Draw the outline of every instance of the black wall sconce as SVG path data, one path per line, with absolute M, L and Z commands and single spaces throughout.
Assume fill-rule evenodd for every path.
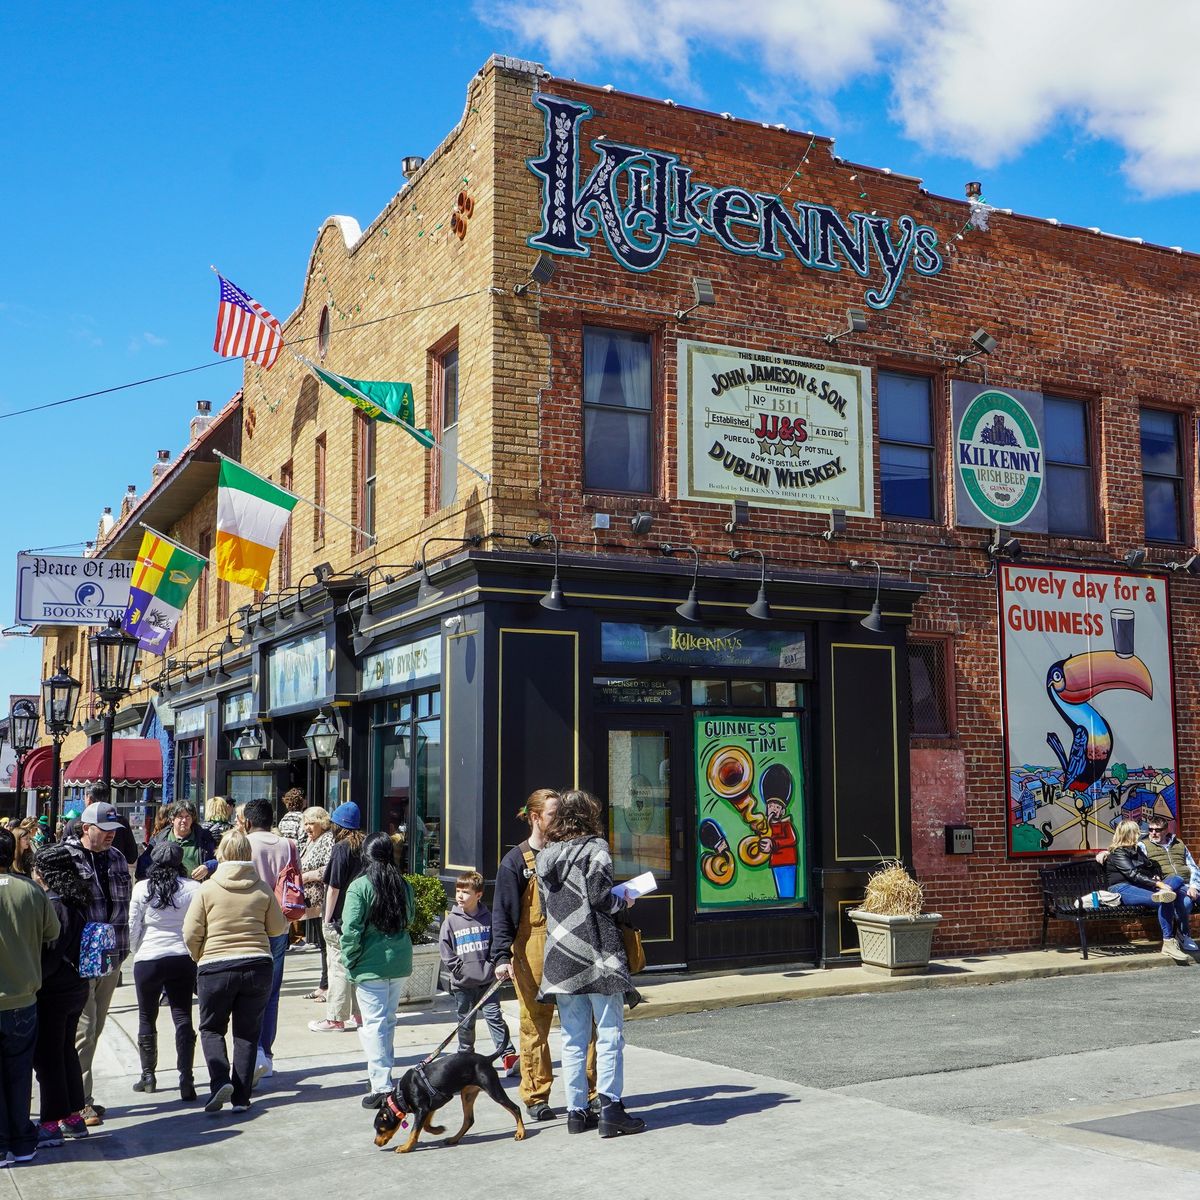
M 757 555 L 760 559 L 761 567 L 759 587 L 756 600 L 745 610 L 747 614 L 759 620 L 768 620 L 772 617 L 765 591 L 765 568 L 766 562 L 765 555 L 759 550 L 752 548 L 741 550 L 729 550 L 729 558 L 736 563 L 741 557 Z
M 697 586 L 699 567 L 699 553 L 695 546 L 688 544 L 676 546 L 668 543 L 661 543 L 659 549 L 664 556 L 671 557 L 678 551 L 688 551 L 694 556 L 693 574 L 688 596 L 685 602 L 677 606 L 675 610 L 680 617 L 691 622 L 699 622 L 703 616 L 697 597 Z

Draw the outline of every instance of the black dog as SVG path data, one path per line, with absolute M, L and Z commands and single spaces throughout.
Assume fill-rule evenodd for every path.
M 515 1140 L 524 1140 L 525 1130 L 521 1111 L 507 1097 L 492 1063 L 497 1055 L 489 1059 L 477 1054 L 458 1052 L 410 1069 L 397 1082 L 387 1095 L 374 1120 L 375 1145 L 385 1147 L 395 1135 L 406 1116 L 413 1122 L 407 1140 L 395 1149 L 397 1153 L 407 1153 L 414 1149 L 421 1132 L 425 1130 L 436 1136 L 443 1133 L 444 1129 L 431 1123 L 434 1114 L 457 1094 L 461 1096 L 463 1123 L 459 1131 L 447 1140 L 446 1145 L 456 1145 L 474 1124 L 473 1105 L 479 1093 L 483 1090 L 497 1103 L 512 1114 L 516 1122 Z

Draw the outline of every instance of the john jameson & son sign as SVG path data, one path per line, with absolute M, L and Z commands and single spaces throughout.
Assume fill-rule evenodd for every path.
M 542 181 L 542 229 L 527 244 L 552 253 L 589 257 L 589 240 L 601 232 L 614 258 L 630 271 L 646 272 L 659 265 L 671 244 L 696 245 L 703 234 L 733 253 L 780 261 L 789 252 L 807 268 L 840 272 L 843 262 L 865 279 L 878 269 L 883 279 L 864 293 L 867 304 L 877 310 L 890 306 L 909 266 L 919 275 L 934 276 L 943 268 L 936 231 L 905 214 L 897 219 L 854 212 L 846 219 L 828 205 L 798 201 L 789 206 L 776 194 L 751 192 L 738 186 L 719 187 L 695 181 L 691 170 L 673 154 L 599 139 L 591 144 L 599 159 L 584 183 L 580 184 L 579 129 L 594 113 L 589 105 L 540 94 L 532 99 L 545 115 L 546 138 L 543 155 L 526 163 Z
M 854 515 L 873 516 L 872 427 L 870 370 L 857 366 L 808 360 L 770 352 L 680 340 L 678 365 L 679 499 L 727 503 L 739 499 L 766 506 L 823 512 L 839 507 Z

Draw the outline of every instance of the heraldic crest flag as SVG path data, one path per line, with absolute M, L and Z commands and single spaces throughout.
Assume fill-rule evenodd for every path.
M 223 458 L 220 467 L 215 555 L 218 578 L 245 585 L 258 591 L 267 591 L 270 567 L 292 510 L 298 502 L 298 498 L 238 464 Z
M 141 648 L 157 655 L 163 654 L 193 587 L 207 564 L 206 559 L 151 531 L 146 531 L 135 563 L 128 606 L 122 624 L 124 631 L 137 638 Z

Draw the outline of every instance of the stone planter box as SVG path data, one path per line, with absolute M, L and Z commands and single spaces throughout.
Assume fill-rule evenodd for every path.
M 858 929 L 862 966 L 893 976 L 919 974 L 928 970 L 934 932 L 941 919 L 941 914 L 929 913 L 913 917 L 876 914 L 854 909 L 848 914 Z
M 413 966 L 411 974 L 405 979 L 400 1000 L 400 1004 L 428 1004 L 432 1002 L 435 994 L 441 961 L 439 946 L 435 943 L 413 945 Z

